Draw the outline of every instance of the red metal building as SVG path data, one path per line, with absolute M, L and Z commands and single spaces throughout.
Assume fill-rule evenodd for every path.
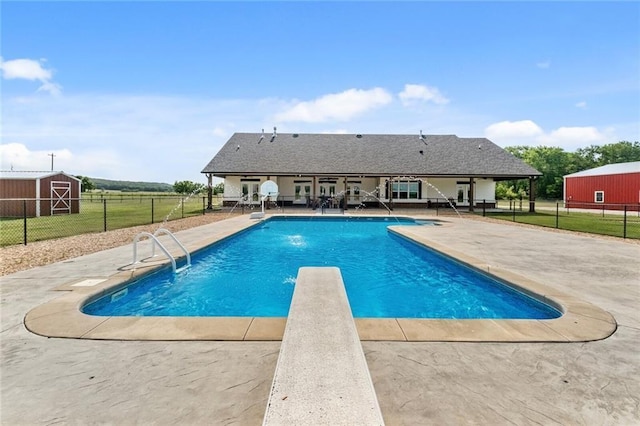
M 0 217 L 23 217 L 26 213 L 26 217 L 36 217 L 63 214 L 79 213 L 80 207 L 81 180 L 63 172 L 0 171 Z
M 571 174 L 564 176 L 564 199 L 566 207 L 575 208 L 595 208 L 622 209 L 625 204 L 629 210 L 637 210 L 640 205 L 640 161 L 624 163 L 611 164 Z

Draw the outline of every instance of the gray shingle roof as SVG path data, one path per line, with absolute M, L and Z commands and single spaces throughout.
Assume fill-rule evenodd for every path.
M 398 176 L 439 176 L 516 177 L 539 176 L 539 172 L 486 138 L 460 138 L 454 135 L 424 135 L 424 142 L 418 135 L 326 134 L 279 134 L 274 138 L 267 132 L 261 140 L 261 133 L 235 133 L 206 166 L 201 173 L 211 173 L 217 176 L 235 175 L 341 175 Z

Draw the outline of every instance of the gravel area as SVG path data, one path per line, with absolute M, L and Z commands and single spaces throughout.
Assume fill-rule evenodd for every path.
M 238 214 L 209 214 L 171 221 L 164 224 L 156 224 L 133 227 L 98 233 L 85 234 L 57 239 L 29 243 L 25 245 L 8 246 L 0 248 L 0 276 L 6 275 L 35 267 L 41 266 L 124 245 L 132 244 L 134 236 L 143 231 L 152 233 L 161 226 L 173 232 L 199 226 L 229 218 Z

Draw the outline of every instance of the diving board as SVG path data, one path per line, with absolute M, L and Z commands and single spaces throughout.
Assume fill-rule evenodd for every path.
M 263 425 L 291 425 L 295 424 L 332 425 L 383 425 L 384 423 L 369 371 L 350 308 L 339 269 L 334 267 L 304 267 L 299 270 L 274 377 L 264 418 Z

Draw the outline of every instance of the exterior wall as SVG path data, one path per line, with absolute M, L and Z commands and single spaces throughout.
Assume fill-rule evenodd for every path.
M 596 190 L 604 192 L 604 199 L 600 204 L 636 204 L 640 203 L 640 173 L 629 173 L 627 174 L 622 174 L 595 176 L 569 177 L 565 178 L 565 188 L 564 192 L 565 202 L 568 206 L 584 203 L 587 208 L 586 202 L 592 204 L 596 202 L 595 197 Z
M 329 186 L 335 187 L 335 194 L 340 198 L 346 197 L 349 206 L 366 205 L 376 205 L 380 203 L 389 203 L 390 199 L 387 186 L 388 177 L 366 178 L 348 177 L 345 191 L 345 177 L 282 176 L 278 177 L 271 176 L 270 179 L 277 183 L 279 191 L 279 200 L 286 204 L 306 206 L 311 204 L 322 196 L 321 187 L 325 186 L 325 193 L 328 197 Z M 394 204 L 409 206 L 425 206 L 433 203 L 448 204 L 448 199 L 452 199 L 457 202 L 459 182 L 464 182 L 465 178 L 424 178 L 421 183 L 421 191 L 418 199 L 393 199 Z M 228 206 L 233 206 L 241 200 L 243 183 L 259 189 L 260 185 L 267 180 L 269 176 L 227 176 L 224 183 L 224 203 Z M 489 179 L 475 179 L 475 195 L 476 205 L 481 205 L 483 200 L 487 200 L 487 206 L 495 205 L 495 180 Z M 248 201 L 243 199 L 242 204 L 260 204 L 260 197 L 249 197 Z M 310 193 L 305 192 L 305 187 L 309 187 Z M 296 186 L 300 188 L 296 195 Z
M 440 199 L 445 203 L 445 199 L 451 199 L 456 200 L 457 194 L 457 183 L 458 179 L 444 178 L 430 178 L 427 180 L 429 185 L 423 185 L 423 199 L 429 199 L 436 202 Z
M 22 199 L 28 198 L 33 200 L 37 197 L 36 188 L 36 180 L 32 179 L 0 179 L 0 192 L 2 199 L 0 202 L 0 217 L 23 217 L 24 213 L 25 204 Z M 26 213 L 27 217 L 36 217 L 36 202 L 26 202 Z
M 495 207 L 495 188 L 496 184 L 494 180 L 489 178 L 485 179 L 480 179 L 476 180 L 476 193 L 475 195 L 476 205 L 481 205 L 484 199 L 487 201 L 487 204 L 491 204 L 492 202 Z
M 35 179 L 0 179 L 0 194 L 2 199 L 21 198 L 33 198 L 37 197 Z

